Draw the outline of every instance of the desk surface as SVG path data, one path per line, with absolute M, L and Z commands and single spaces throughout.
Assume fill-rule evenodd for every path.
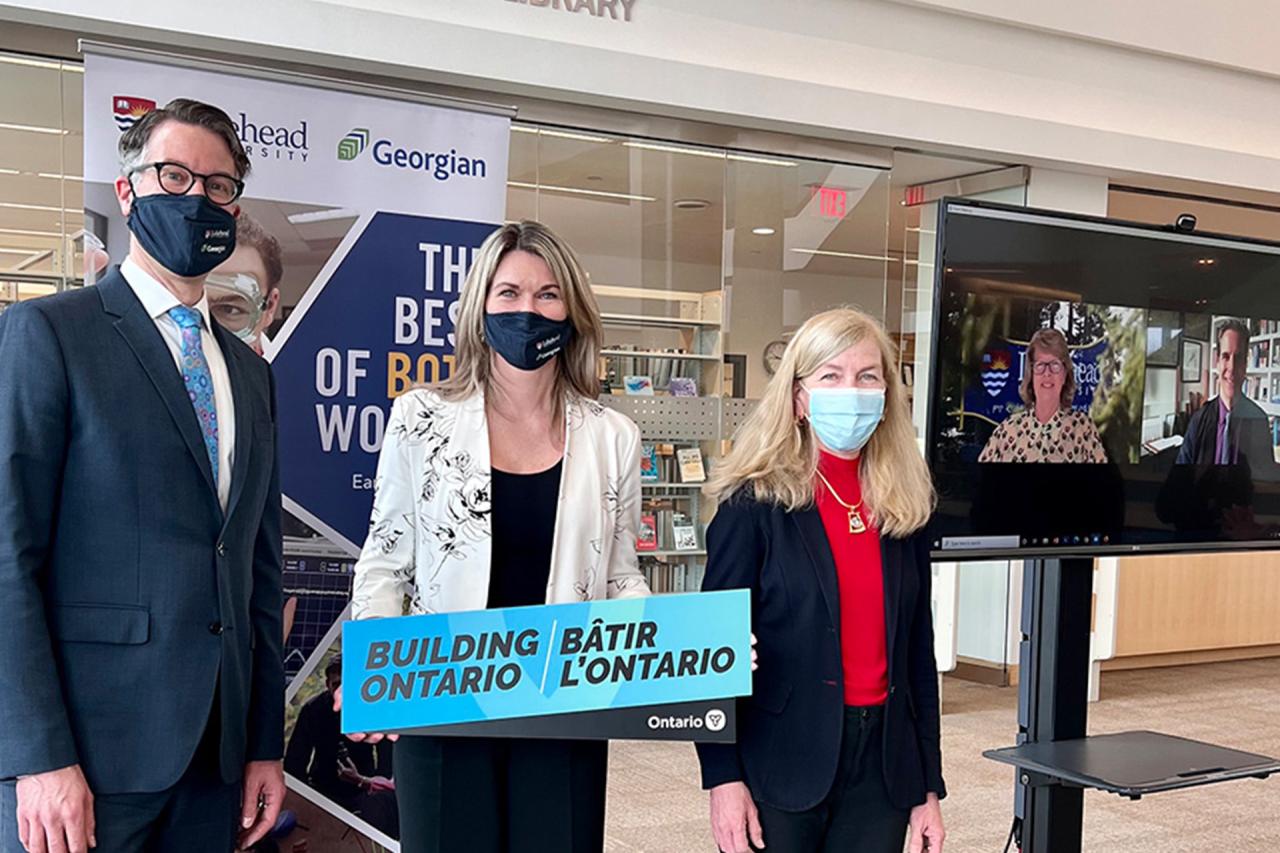
M 1280 771 L 1280 761 L 1270 757 L 1149 731 L 1133 731 L 1046 743 L 1037 743 L 986 751 L 983 756 L 1067 783 L 1132 797 L 1249 777 L 1263 778 Z

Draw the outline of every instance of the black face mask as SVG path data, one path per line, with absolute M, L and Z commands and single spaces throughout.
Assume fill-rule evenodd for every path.
M 127 224 L 145 251 L 159 264 L 177 276 L 191 278 L 203 276 L 229 257 L 234 249 L 236 241 L 236 225 L 234 216 L 201 195 L 175 195 L 162 193 L 134 198 Z
M 567 319 L 558 321 L 548 319 L 534 312 L 511 312 L 507 313 L 486 313 L 484 323 L 486 337 L 490 345 L 506 362 L 520 370 L 531 371 L 538 369 L 563 350 L 572 338 L 573 324 Z

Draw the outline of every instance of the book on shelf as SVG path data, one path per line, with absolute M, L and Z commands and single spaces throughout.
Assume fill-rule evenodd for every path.
M 642 483 L 652 483 L 659 482 L 659 473 L 657 449 L 653 443 L 642 443 L 641 452 L 641 467 L 640 478 Z
M 652 514 L 642 514 L 637 539 L 636 548 L 638 552 L 651 551 L 656 551 L 658 547 L 656 517 Z
M 673 550 L 682 551 L 698 551 L 698 539 L 696 527 L 688 517 L 677 513 L 673 520 L 672 526 L 673 538 Z
M 683 397 L 696 397 L 698 393 L 696 381 L 692 378 L 676 376 L 669 380 L 668 388 L 669 392 L 672 396 Z
M 626 395 L 649 396 L 654 396 L 654 385 L 652 377 L 645 375 L 625 375 L 624 380 Z
M 680 448 L 677 453 L 681 476 L 681 481 L 685 483 L 699 483 L 707 480 L 701 451 L 699 447 Z

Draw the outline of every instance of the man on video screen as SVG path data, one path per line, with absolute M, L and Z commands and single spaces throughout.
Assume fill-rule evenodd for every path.
M 1217 396 L 1211 399 L 1192 416 L 1177 458 L 1177 464 L 1226 465 L 1247 464 L 1255 473 L 1268 472 L 1276 465 L 1267 414 L 1242 392 L 1246 378 L 1250 335 L 1247 325 L 1233 318 L 1219 326 L 1216 343 Z

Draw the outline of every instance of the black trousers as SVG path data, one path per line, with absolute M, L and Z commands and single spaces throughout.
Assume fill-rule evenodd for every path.
M 817 806 L 803 812 L 788 812 L 758 803 L 759 816 L 767 853 L 902 853 L 910 811 L 897 808 L 890 802 L 883 779 L 883 708 L 846 707 L 841 752 L 831 793 Z
M 222 781 L 219 768 L 218 715 L 215 709 L 187 771 L 173 787 L 159 792 L 95 795 L 94 805 L 97 845 L 93 853 L 229 853 L 236 847 L 241 791 L 240 783 L 227 784 Z M 0 853 L 23 853 L 15 818 L 16 800 L 15 781 L 0 783 Z
M 607 753 L 606 741 L 590 741 L 404 736 L 395 745 L 394 761 L 396 789 L 399 808 L 401 853 L 599 853 L 603 850 Z

